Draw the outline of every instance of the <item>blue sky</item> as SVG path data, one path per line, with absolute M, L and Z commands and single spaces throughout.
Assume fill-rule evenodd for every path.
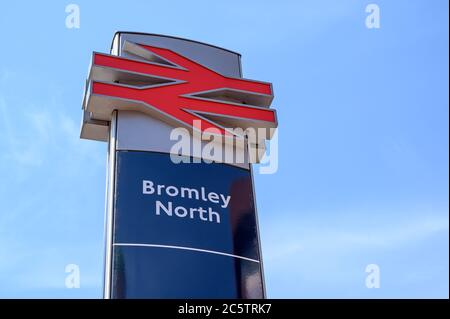
M 279 121 L 279 171 L 273 175 L 255 176 L 268 296 L 276 298 L 389 297 L 449 297 L 449 199 L 448 0 L 352 1 L 348 0 L 260 1 L 159 1 L 74 1 L 81 9 L 80 29 L 67 29 L 65 7 L 70 1 L 32 2 L 17 1 L 4 3 L 0 12 L 1 47 L 0 54 L 0 291 L 0 297 L 100 298 L 102 294 L 103 228 L 106 144 L 79 139 L 82 91 L 92 51 L 107 52 L 115 30 L 150 32 L 190 38 L 241 52 L 245 77 L 273 82 Z M 81 273 L 81 289 L 65 289 L 65 266 L 71 263 L 79 264 Z M 374 263 L 380 266 L 381 288 L 368 290 L 365 285 L 365 266 Z M 379 5 L 381 12 L 381 29 L 367 29 L 365 6 L 371 2 Z

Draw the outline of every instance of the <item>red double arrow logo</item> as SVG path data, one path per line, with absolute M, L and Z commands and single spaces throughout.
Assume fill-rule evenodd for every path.
M 208 68 L 169 49 L 126 42 L 123 49 L 129 52 L 127 57 L 116 56 L 94 52 L 88 83 L 88 92 L 84 108 L 99 119 L 108 119 L 113 109 L 126 110 L 136 110 L 150 114 L 174 125 L 179 124 L 204 131 L 211 130 L 219 134 L 225 134 L 228 127 L 253 128 L 273 128 L 277 126 L 275 110 L 269 108 L 273 98 L 272 87 L 270 83 L 225 76 Z

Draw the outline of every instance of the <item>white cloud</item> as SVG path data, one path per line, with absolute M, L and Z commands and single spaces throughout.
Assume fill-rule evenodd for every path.
M 440 297 L 445 296 L 444 291 L 448 291 L 448 251 L 449 221 L 447 212 L 418 212 L 411 210 L 401 213 L 392 213 L 374 210 L 371 214 L 366 212 L 362 213 L 323 212 L 314 214 L 285 214 L 286 218 L 268 219 L 260 218 L 262 235 L 263 258 L 266 282 L 270 297 L 281 298 L 289 296 L 299 298 L 399 298 L 435 296 Z M 381 267 L 382 288 L 375 291 L 365 288 L 365 267 L 373 262 Z
M 441 232 L 448 232 L 449 217 L 445 213 L 433 214 L 425 212 L 421 214 L 413 213 L 405 213 L 400 215 L 375 212 L 371 214 L 339 213 L 330 218 L 330 213 L 317 213 L 309 216 L 317 216 L 313 217 L 301 218 L 302 214 L 288 214 L 288 216 L 299 216 L 295 218 L 271 220 L 268 226 L 262 225 L 265 258 L 269 261 L 278 261 L 295 257 L 299 254 L 311 251 L 335 252 L 339 254 L 347 254 L 351 251 L 370 249 L 394 249 L 400 246 L 422 240 Z M 371 217 L 373 217 L 373 221 L 368 221 Z
M 103 201 L 92 203 L 92 198 L 102 196 L 104 189 L 105 143 L 79 140 L 79 117 L 73 118 L 70 114 L 81 116 L 78 105 L 75 110 L 73 103 L 62 103 L 64 95 L 56 89 L 44 91 L 44 88 L 52 84 L 37 81 L 28 75 L 21 76 L 8 72 L 1 72 L 0 77 L 0 171 L 1 180 L 0 187 L 0 242 L 3 246 L 0 250 L 0 296 L 10 296 L 10 292 L 14 290 L 20 296 L 43 293 L 52 294 L 46 289 L 64 289 L 65 265 L 69 263 L 79 263 L 82 271 L 81 287 L 101 291 L 101 253 L 103 249 Z M 25 85 L 32 83 L 35 90 L 34 94 L 22 95 L 13 90 L 18 84 Z
M 25 167 L 38 167 L 47 161 L 55 161 L 55 153 L 58 161 L 62 160 L 72 162 L 84 159 L 88 159 L 96 165 L 104 165 L 104 158 L 98 151 L 98 145 L 94 146 L 92 142 L 80 140 L 78 126 L 74 120 L 62 112 L 53 110 L 57 107 L 49 108 L 39 107 L 32 105 L 23 105 L 19 108 L 12 103 L 7 104 L 4 98 L 0 96 L 0 123 L 1 127 L 3 150 L 1 157 L 10 165 L 16 168 Z

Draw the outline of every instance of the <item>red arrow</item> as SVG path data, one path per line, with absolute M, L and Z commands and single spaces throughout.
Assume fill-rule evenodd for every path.
M 105 77 L 93 75 L 91 81 L 91 94 L 111 99 L 123 99 L 141 102 L 186 125 L 192 127 L 197 119 L 202 127 L 195 127 L 202 131 L 213 128 L 225 135 L 225 131 L 222 126 L 202 116 L 212 116 L 223 118 L 225 123 L 231 118 L 242 123 L 259 123 L 259 126 L 268 127 L 276 127 L 276 120 L 275 111 L 264 107 L 220 100 L 198 95 L 205 92 L 213 92 L 218 90 L 225 89 L 240 96 L 247 96 L 252 101 L 269 101 L 268 105 L 273 97 L 271 84 L 263 82 L 224 76 L 202 65 L 168 49 L 160 48 L 144 45 L 137 45 L 142 49 L 147 50 L 149 54 L 153 54 L 167 63 L 138 60 L 98 53 L 94 53 L 93 60 L 93 68 L 111 69 L 118 72 L 114 79 L 122 83 L 100 82 Z M 130 74 L 142 78 L 148 77 L 149 81 L 157 79 L 166 82 L 151 85 L 141 86 L 120 80 L 123 78 L 130 78 Z

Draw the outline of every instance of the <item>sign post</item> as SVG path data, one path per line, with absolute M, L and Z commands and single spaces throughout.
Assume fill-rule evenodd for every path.
M 273 97 L 271 84 L 241 78 L 240 54 L 202 43 L 173 37 L 138 33 L 118 32 L 114 37 L 110 55 L 94 53 L 86 87 L 83 108 L 82 138 L 108 142 L 107 198 L 106 203 L 106 240 L 104 298 L 265 298 L 262 261 L 251 163 L 260 158 L 266 137 L 257 136 L 250 144 L 248 130 L 276 128 L 276 114 L 269 107 Z M 231 132 L 229 128 L 245 130 Z

